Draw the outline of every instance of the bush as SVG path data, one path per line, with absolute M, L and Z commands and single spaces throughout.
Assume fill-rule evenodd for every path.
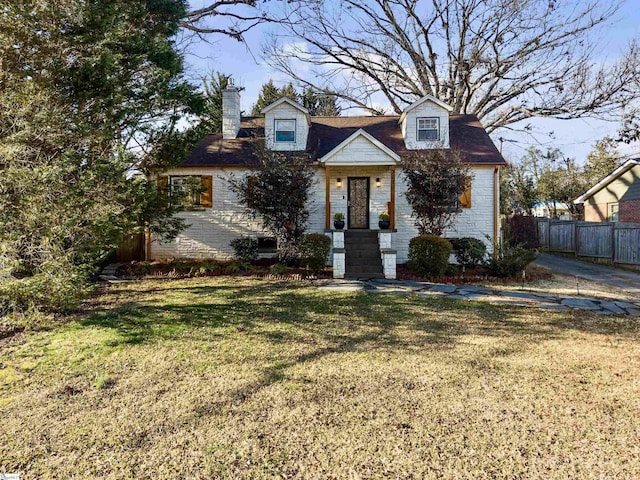
M 331 240 L 328 236 L 321 234 L 313 233 L 304 235 L 301 244 L 301 254 L 302 264 L 307 266 L 312 274 L 316 275 L 324 270 L 331 246 Z
M 270 267 L 271 272 L 275 275 L 283 275 L 287 273 L 287 266 L 280 263 L 276 263 Z
M 496 255 L 491 257 L 485 262 L 484 267 L 488 275 L 502 278 L 513 277 L 521 274 L 526 268 L 528 264 L 535 260 L 537 253 L 535 250 L 528 249 L 521 245 L 511 246 L 503 243 L 496 246 Z
M 532 249 L 540 247 L 539 246 L 536 221 L 533 216 L 515 215 L 507 220 L 507 237 L 510 245 L 514 246 L 521 245 L 526 248 Z
M 455 252 L 454 252 L 458 263 L 462 266 L 467 267 L 472 267 L 481 263 L 485 256 L 486 252 L 486 245 L 482 241 L 475 238 L 467 237 L 463 237 L 452 242 Z
M 422 276 L 431 277 L 438 277 L 443 275 L 447 269 L 449 256 L 452 249 L 451 243 L 446 239 L 433 235 L 420 235 L 420 236 L 412 238 L 409 244 L 409 258 L 408 267 L 415 273 Z
M 234 239 L 230 244 L 234 251 L 235 257 L 239 260 L 246 263 L 252 263 L 256 261 L 258 257 L 258 240 L 253 238 L 246 237 L 242 238 Z

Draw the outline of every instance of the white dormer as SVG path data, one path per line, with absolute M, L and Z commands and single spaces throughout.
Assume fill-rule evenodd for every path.
M 410 150 L 436 148 L 450 148 L 449 133 L 449 115 L 453 108 L 435 97 L 431 95 L 426 95 L 405 109 L 402 114 L 399 120 L 406 148 Z
M 306 149 L 308 133 L 311 123 L 309 111 L 298 103 L 286 97 L 285 96 L 261 110 L 265 115 L 265 136 L 268 148 L 278 151 L 300 151 Z

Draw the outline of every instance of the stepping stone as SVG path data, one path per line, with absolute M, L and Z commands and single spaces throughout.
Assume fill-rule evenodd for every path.
M 625 314 L 627 313 L 624 309 L 620 307 L 615 303 L 611 301 L 602 301 L 601 300 L 600 305 L 602 308 L 614 313 L 619 314 Z
M 493 291 L 493 290 L 487 288 L 481 287 L 469 286 L 465 286 L 460 288 L 460 291 L 463 291 L 471 293 L 478 293 L 487 295 L 495 293 Z
M 458 294 L 464 295 L 468 300 L 479 301 L 484 299 L 488 296 L 483 294 L 472 292 L 467 293 L 466 290 L 464 293 L 461 289 L 460 291 L 459 289 Z
M 626 301 L 616 300 L 611 302 L 611 303 L 615 303 L 618 307 L 620 307 L 624 309 L 630 309 L 628 308 L 635 309 L 638 307 L 634 304 Z
M 500 291 L 499 294 L 503 296 L 517 298 L 530 301 L 539 301 L 542 299 L 541 298 L 533 294 L 524 292 L 510 291 Z
M 627 311 L 628 315 L 636 317 L 639 317 L 640 315 L 640 309 L 638 309 L 628 308 Z
M 600 307 L 592 301 L 587 299 L 575 298 L 564 298 L 561 300 L 561 304 L 574 308 L 578 308 L 592 310 L 600 310 Z
M 450 293 L 456 292 L 457 287 L 454 285 L 436 284 L 429 290 L 432 291 Z
M 452 294 L 450 295 L 446 295 L 445 299 L 446 298 L 450 299 L 463 300 L 468 300 L 468 297 L 462 295 Z
M 409 290 L 397 288 L 378 288 L 380 287 L 372 289 L 367 289 L 366 291 L 367 293 L 384 294 L 402 294 L 407 295 L 411 293 L 411 291 Z
M 436 297 L 443 297 L 448 296 L 446 292 L 435 291 L 423 290 L 425 291 L 421 291 L 415 292 L 415 295 L 429 297 L 427 296 Z
M 531 307 L 531 304 L 521 302 L 521 301 L 514 300 L 506 298 L 494 297 L 489 297 L 491 298 L 487 301 L 492 304 L 496 304 L 513 306 L 524 307 Z
M 364 290 L 365 286 L 364 282 L 342 282 L 338 283 L 331 283 L 319 286 L 318 289 L 328 291 L 342 291 L 346 292 L 353 291 L 360 291 Z

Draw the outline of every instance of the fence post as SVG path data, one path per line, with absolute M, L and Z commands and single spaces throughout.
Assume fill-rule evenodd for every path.
M 615 263 L 616 246 L 616 242 L 615 227 L 616 223 L 611 222 L 610 224 L 611 228 L 611 251 L 612 251 L 611 255 L 612 263 Z
M 578 259 L 579 253 L 579 248 L 578 227 L 578 222 L 579 221 L 575 220 L 574 227 L 574 257 Z

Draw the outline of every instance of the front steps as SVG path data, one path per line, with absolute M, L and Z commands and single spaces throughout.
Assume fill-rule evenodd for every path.
M 344 233 L 344 242 L 346 262 L 345 267 L 345 278 L 355 279 L 384 278 L 383 268 L 378 238 L 378 232 L 369 230 L 346 230 Z

